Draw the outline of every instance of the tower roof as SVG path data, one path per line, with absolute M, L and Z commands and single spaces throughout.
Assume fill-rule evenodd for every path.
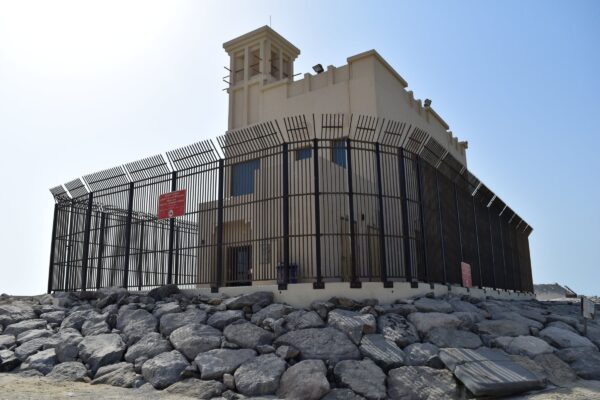
M 252 42 L 254 42 L 264 38 L 267 38 L 276 43 L 283 49 L 284 49 L 295 58 L 300 54 L 300 50 L 290 42 L 270 27 L 265 25 L 264 26 L 245 34 L 224 43 L 223 48 L 229 53 L 245 46 Z

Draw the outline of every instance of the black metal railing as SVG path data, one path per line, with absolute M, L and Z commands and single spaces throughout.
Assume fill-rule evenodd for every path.
M 218 146 L 206 141 L 77 179 L 51 189 L 55 202 L 48 291 L 94 290 L 110 286 L 145 289 L 173 282 L 184 287 L 246 285 L 261 282 L 277 282 L 282 290 L 293 282 L 312 282 L 316 290 L 333 281 L 347 281 L 352 288 L 360 288 L 363 282 L 376 281 L 390 288 L 395 281 L 423 282 L 462 285 L 461 262 L 470 264 L 474 286 L 532 292 L 532 281 L 528 237 L 533 229 L 426 132 L 406 124 L 369 117 L 349 118 L 343 115 L 324 115 L 319 118 L 291 117 L 230 132 L 217 139 Z M 157 216 L 158 199 L 161 194 L 186 189 L 186 212 L 181 217 L 159 220 Z

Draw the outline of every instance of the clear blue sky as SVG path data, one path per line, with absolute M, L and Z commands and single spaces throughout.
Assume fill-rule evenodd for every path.
M 530 237 L 534 282 L 561 282 L 582 293 L 600 294 L 600 189 L 600 135 L 597 119 L 600 112 L 600 1 L 429 1 L 425 2 L 325 1 L 217 1 L 135 1 L 0 1 L 0 135 L 2 142 L 0 162 L 1 197 L 0 262 L 0 292 L 35 295 L 46 289 L 53 203 L 48 188 L 76 177 L 222 134 L 226 128 L 227 100 L 222 79 L 228 62 L 221 43 L 272 21 L 272 27 L 302 50 L 295 72 L 309 72 L 315 63 L 343 65 L 347 57 L 374 48 L 407 80 L 416 97 L 433 99 L 433 106 L 460 139 L 469 141 L 468 160 L 470 169 L 536 229 Z

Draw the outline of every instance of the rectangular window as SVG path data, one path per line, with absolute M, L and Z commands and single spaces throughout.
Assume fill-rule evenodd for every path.
M 334 163 L 346 169 L 347 164 L 346 153 L 346 139 L 339 139 L 341 140 L 336 140 L 332 142 L 332 159 Z
M 310 148 L 302 148 L 296 150 L 296 159 L 297 161 L 311 158 L 312 156 L 312 149 Z
M 252 194 L 254 191 L 255 171 L 260 168 L 260 160 L 257 159 L 232 165 L 231 195 L 236 196 L 248 194 Z

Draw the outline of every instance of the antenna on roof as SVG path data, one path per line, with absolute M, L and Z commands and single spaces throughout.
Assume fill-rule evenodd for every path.
M 271 27 L 271 14 L 269 17 L 269 27 Z

